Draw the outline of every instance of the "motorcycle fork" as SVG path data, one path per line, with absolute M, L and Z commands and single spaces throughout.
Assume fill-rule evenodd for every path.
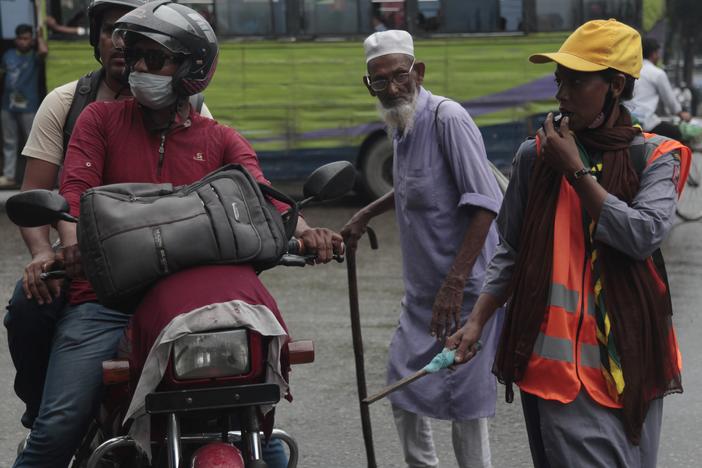
M 250 406 L 242 409 L 239 416 L 241 427 L 241 437 L 247 468 L 266 468 L 267 464 L 263 461 L 262 452 L 262 446 L 257 413 L 255 406 Z M 180 421 L 175 413 L 169 413 L 167 416 L 167 444 L 168 464 L 169 468 L 182 468 L 182 458 Z
M 259 427 L 259 422 L 255 406 L 249 406 L 243 408 L 240 414 L 242 445 L 244 452 L 247 467 L 256 468 L 266 468 L 267 464 L 263 460 L 261 438 Z
M 178 416 L 174 413 L 169 413 L 167 416 L 167 442 L 168 464 L 169 468 L 181 468 L 182 453 L 180 444 L 181 440 L 180 423 Z

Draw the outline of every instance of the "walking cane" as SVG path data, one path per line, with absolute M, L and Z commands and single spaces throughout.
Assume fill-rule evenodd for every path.
M 371 423 L 368 404 L 363 401 L 367 395 L 367 391 L 364 367 L 364 359 L 359 307 L 355 255 L 355 251 L 349 250 L 346 254 L 346 260 L 349 290 L 350 312 L 353 345 L 361 419 L 368 468 L 377 468 L 373 443 Z M 367 232 L 371 247 L 374 250 L 378 248 L 377 238 L 373 230 L 368 226 Z
M 445 349 L 442 352 L 435 356 L 429 364 L 415 373 L 405 377 L 398 381 L 385 387 L 378 392 L 364 399 L 363 403 L 369 405 L 408 385 L 413 382 L 431 373 L 435 373 L 442 369 L 447 368 L 454 364 L 455 352 L 456 351 Z M 482 342 L 479 340 L 473 345 L 472 350 L 476 353 L 482 349 Z

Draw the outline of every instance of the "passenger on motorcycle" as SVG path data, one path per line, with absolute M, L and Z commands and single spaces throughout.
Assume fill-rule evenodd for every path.
M 79 80 L 74 80 L 51 91 L 40 105 L 26 144 L 22 152 L 27 161 L 22 190 L 39 189 L 53 189 L 56 185 L 59 170 L 63 162 L 68 139 L 76 116 L 92 101 L 107 101 L 132 98 L 126 79 L 123 54 L 114 48 L 111 37 L 115 21 L 129 11 L 145 3 L 145 0 L 93 0 L 87 10 L 91 27 L 90 40 L 94 56 L 102 66 Z M 56 257 L 50 239 L 48 225 L 37 228 L 21 228 L 21 234 L 32 257 L 12 296 L 4 322 L 8 332 L 8 345 L 16 368 L 15 387 L 16 394 L 27 405 L 21 423 L 30 429 L 39 409 L 53 334 L 58 314 L 66 304 L 61 280 L 40 281 L 39 277 L 46 265 Z M 203 115 L 210 116 L 209 111 L 203 106 Z M 87 89 L 76 90 L 87 85 Z
M 228 163 L 242 164 L 260 182 L 266 183 L 253 148 L 237 132 L 193 111 L 187 97 L 205 89 L 214 74 L 218 52 L 217 40 L 209 24 L 191 8 L 164 0 L 148 3 L 118 20 L 113 37 L 117 46 L 123 48 L 129 71 L 129 83 L 136 100 L 96 102 L 87 107 L 78 120 L 69 144 L 61 180 L 60 192 L 69 201 L 72 215 L 79 215 L 79 196 L 88 188 L 112 183 L 135 182 L 187 184 Z M 68 292 L 68 306 L 59 312 L 41 406 L 26 447 L 15 463 L 15 467 L 67 466 L 101 400 L 101 362 L 115 355 L 117 344 L 130 317 L 129 313 L 109 309 L 99 304 L 88 282 L 82 279 L 75 225 L 61 222 L 58 227 L 64 250 L 63 262 L 72 280 Z M 333 251 L 341 245 L 341 237 L 327 229 L 310 228 L 301 218 L 295 233 L 311 251 L 317 251 L 320 263 L 331 260 Z M 50 269 L 54 262 L 47 262 L 45 268 Z M 285 205 L 277 204 L 279 210 L 285 209 Z
M 129 11 L 145 3 L 145 0 L 93 0 L 88 7 L 90 30 L 90 43 L 100 67 L 81 78 L 57 87 L 48 94 L 39 108 L 22 154 L 27 160 L 22 190 L 55 188 L 59 171 L 64 159 L 67 143 L 77 116 L 92 101 L 108 101 L 132 98 L 125 73 L 123 53 L 115 49 L 111 38 L 115 21 Z M 66 303 L 61 280 L 41 281 L 39 276 L 56 254 L 51 244 L 48 225 L 37 228 L 21 228 L 21 234 L 32 257 L 16 287 L 8 305 L 4 321 L 8 334 L 8 345 L 16 371 L 14 386 L 16 394 L 27 405 L 21 421 L 25 427 L 31 428 L 40 406 L 53 335 L 59 313 Z M 212 117 L 204 102 L 201 106 L 202 115 Z

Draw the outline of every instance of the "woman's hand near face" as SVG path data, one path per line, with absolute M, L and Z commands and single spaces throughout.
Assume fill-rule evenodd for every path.
M 550 165 L 553 169 L 567 176 L 571 175 L 584 167 L 573 135 L 569 128 L 569 117 L 564 117 L 561 122 L 560 129 L 554 128 L 553 114 L 549 113 L 544 124 L 543 128 L 538 131 L 541 149 L 541 155 L 546 163 Z

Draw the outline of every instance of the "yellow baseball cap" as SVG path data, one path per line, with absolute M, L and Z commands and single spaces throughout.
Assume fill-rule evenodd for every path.
M 530 62 L 539 64 L 550 62 L 555 62 L 569 69 L 585 72 L 594 72 L 612 68 L 639 79 L 642 62 L 642 48 L 641 37 L 636 30 L 613 19 L 608 20 L 592 20 L 582 25 L 571 34 L 562 45 L 558 52 L 535 54 L 529 57 Z

